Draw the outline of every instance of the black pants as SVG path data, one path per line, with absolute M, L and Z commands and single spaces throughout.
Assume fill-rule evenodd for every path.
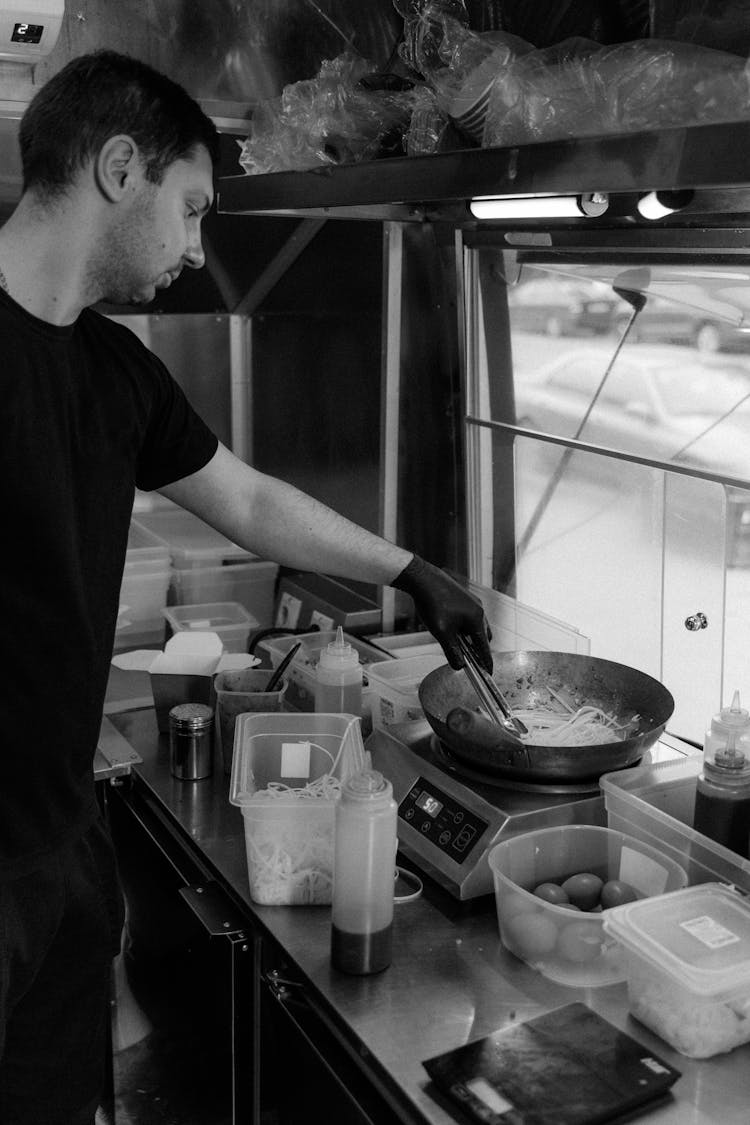
M 43 867 L 26 876 L 0 884 L 0 1122 L 4 1125 L 92 1125 L 104 1083 L 112 960 L 119 950 L 124 913 L 112 845 L 103 822 L 97 822 L 84 836 L 54 855 Z

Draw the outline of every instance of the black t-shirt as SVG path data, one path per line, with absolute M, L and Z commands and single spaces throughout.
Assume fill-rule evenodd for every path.
M 0 290 L 0 473 L 4 532 L 0 563 L 0 638 L 3 704 L 0 713 L 0 879 L 28 872 L 48 854 L 83 832 L 96 814 L 92 768 L 107 682 L 135 487 L 152 490 L 193 473 L 209 462 L 217 448 L 217 439 L 194 412 L 162 363 L 127 329 L 88 309 L 71 326 L 58 327 L 36 319 Z

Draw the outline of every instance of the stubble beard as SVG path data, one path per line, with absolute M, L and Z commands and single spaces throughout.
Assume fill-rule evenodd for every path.
M 144 196 L 136 205 L 135 215 L 121 220 L 111 228 L 107 241 L 92 264 L 91 277 L 92 289 L 100 294 L 95 300 L 103 300 L 110 303 L 137 306 L 147 304 L 154 298 L 155 290 L 148 273 L 148 266 L 154 235 L 153 210 L 149 196 Z

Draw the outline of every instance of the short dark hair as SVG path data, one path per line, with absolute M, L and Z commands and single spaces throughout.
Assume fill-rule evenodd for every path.
M 108 138 L 121 133 L 131 135 L 142 151 L 147 180 L 159 184 L 167 168 L 178 159 L 190 157 L 197 145 L 204 145 L 216 165 L 219 155 L 219 137 L 216 126 L 184 88 L 140 60 L 111 51 L 104 50 L 74 58 L 42 86 L 23 115 L 19 133 L 24 191 L 31 188 L 49 199 L 61 194 L 88 160 L 94 158 Z

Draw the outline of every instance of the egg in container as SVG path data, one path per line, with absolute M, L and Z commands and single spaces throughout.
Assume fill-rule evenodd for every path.
M 608 908 L 634 898 L 638 900 L 686 887 L 687 875 L 683 868 L 648 845 L 621 832 L 590 825 L 565 825 L 518 834 L 496 844 L 487 856 L 493 876 L 500 938 L 507 949 L 549 978 L 566 986 L 589 987 L 624 982 L 627 972 L 623 950 L 614 937 L 606 933 L 602 923 Z

